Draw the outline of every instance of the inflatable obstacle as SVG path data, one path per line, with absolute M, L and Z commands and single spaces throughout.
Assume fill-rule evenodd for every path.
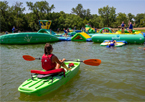
M 49 34 L 55 35 L 57 34 L 53 31 L 49 29 L 41 29 L 37 32 L 40 33 L 45 33 L 45 32 Z
M 39 20 L 40 29 L 50 29 L 50 28 L 52 21 L 50 20 Z
M 83 31 L 90 34 L 91 33 L 96 33 L 95 29 L 91 27 L 89 27 L 91 26 L 87 24 L 86 26 L 85 24 L 85 31 Z
M 76 33 L 71 39 L 71 41 L 91 41 L 91 37 L 86 33 L 84 32 L 80 32 L 82 33 Z
M 103 28 L 98 32 L 101 33 L 108 32 L 112 33 L 112 32 L 111 28 L 105 27 Z
M 73 37 L 65 37 L 61 36 L 63 37 L 56 37 L 60 40 L 58 41 L 71 41 L 71 38 Z

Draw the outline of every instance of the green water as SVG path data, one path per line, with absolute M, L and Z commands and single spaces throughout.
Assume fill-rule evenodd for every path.
M 138 47 L 145 47 L 145 45 L 126 45 L 122 47 L 119 47 L 115 49 L 103 47 L 98 44 L 91 42 L 67 42 L 65 41 L 63 42 L 50 43 L 53 45 L 54 51 L 53 53 L 61 59 L 65 57 L 66 59 L 71 60 L 78 58 L 82 60 L 95 58 L 96 59 L 101 59 L 102 63 L 98 66 L 91 66 L 81 63 L 80 69 L 76 76 L 72 79 L 66 84 L 61 87 L 57 90 L 51 93 L 44 96 L 39 97 L 26 95 L 25 94 L 21 94 L 17 90 L 20 84 L 30 77 L 30 70 L 33 69 L 41 70 L 41 61 L 37 60 L 33 61 L 25 61 L 22 57 L 22 55 L 30 55 L 36 57 L 41 57 L 43 53 L 43 49 L 45 44 L 23 45 L 0 45 L 0 61 L 1 69 L 0 76 L 1 80 L 0 85 L 1 92 L 0 97 L 1 101 L 46 101 L 44 102 L 53 101 L 124 101 L 145 101 L 145 51 Z

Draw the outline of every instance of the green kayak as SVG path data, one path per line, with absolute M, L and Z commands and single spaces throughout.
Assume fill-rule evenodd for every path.
M 79 70 L 80 64 L 80 62 L 76 62 L 81 60 L 77 59 L 77 61 L 68 61 L 64 63 L 68 66 L 71 62 L 72 63 L 75 65 L 71 67 L 70 66 L 71 70 L 67 71 L 65 71 L 65 76 L 61 73 L 58 74 L 53 76 L 54 77 L 50 76 L 43 78 L 38 78 L 38 75 L 41 75 L 39 74 L 35 74 L 30 77 L 32 78 L 30 78 L 25 81 L 18 87 L 18 91 L 22 93 L 29 94 L 27 95 L 32 95 L 41 96 L 49 93 L 57 89 L 61 86 L 68 82 L 71 79 L 76 75 Z

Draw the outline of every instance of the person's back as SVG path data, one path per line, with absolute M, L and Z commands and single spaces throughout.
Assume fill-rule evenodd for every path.
M 51 70 L 55 68 L 56 67 L 56 63 L 52 63 L 52 58 L 53 54 L 47 55 L 43 54 L 41 61 L 42 65 L 42 68 L 46 70 Z

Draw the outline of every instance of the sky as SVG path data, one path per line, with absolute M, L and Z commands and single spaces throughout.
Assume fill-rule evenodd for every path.
M 141 13 L 145 13 L 145 0 L 45 0 L 50 4 L 49 5 L 50 7 L 53 3 L 55 8 L 55 9 L 51 11 L 57 12 L 64 11 L 66 13 L 71 13 L 72 10 L 70 9 L 77 7 L 78 4 L 82 4 L 83 8 L 86 9 L 90 9 L 91 14 L 98 14 L 98 9 L 108 5 L 109 7 L 113 7 L 116 8 L 116 14 L 120 12 L 127 14 L 130 13 L 136 16 L 137 14 Z M 27 1 L 30 2 L 30 1 L 34 3 L 33 4 L 38 1 L 46 1 L 44 0 L 2 0 L 3 1 L 7 1 L 9 6 L 15 5 L 16 2 L 23 2 L 23 7 L 27 8 L 26 9 L 24 12 L 24 13 L 28 13 L 31 12 L 28 8 L 26 4 Z

